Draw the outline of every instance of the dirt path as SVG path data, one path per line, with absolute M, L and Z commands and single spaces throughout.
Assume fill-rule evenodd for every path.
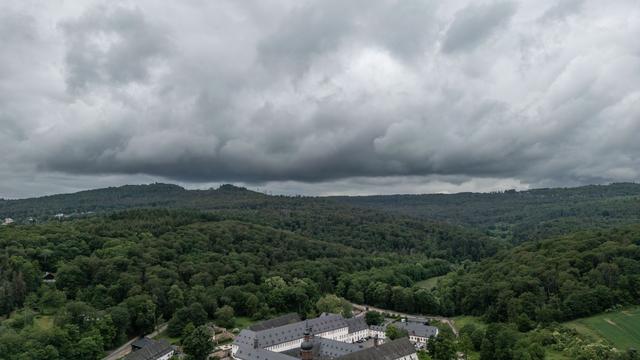
M 405 317 L 410 320 L 421 321 L 436 320 L 444 323 L 448 325 L 454 333 L 457 338 L 459 334 L 458 331 L 454 325 L 454 321 L 448 318 L 440 316 L 426 315 L 414 315 L 380 308 L 352 303 L 352 306 L 356 309 L 362 311 L 362 315 L 367 310 L 380 312 L 398 316 Z
M 101 360 L 117 360 L 127 355 L 131 352 L 131 344 L 140 338 L 137 337 L 130 340 L 121 346 L 114 350 L 108 355 Z M 166 323 L 160 325 L 155 331 L 145 336 L 150 337 L 148 338 L 153 338 L 168 328 Z

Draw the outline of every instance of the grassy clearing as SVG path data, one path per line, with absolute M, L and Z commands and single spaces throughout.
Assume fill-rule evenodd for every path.
M 248 317 L 236 317 L 235 320 L 235 327 L 242 329 L 246 328 L 255 323 L 257 321 L 255 321 Z
M 547 349 L 545 359 L 548 360 L 569 360 L 571 359 L 562 353 L 555 350 Z
M 454 326 L 458 331 L 463 327 L 468 324 L 472 324 L 482 329 L 486 328 L 487 324 L 484 323 L 479 317 L 469 316 L 458 316 L 453 318 L 452 318 Z
M 180 340 L 180 338 L 178 337 L 172 337 L 167 334 L 167 330 L 164 330 L 164 331 L 158 334 L 155 338 L 158 339 L 163 339 L 167 340 L 170 344 L 175 345 L 179 344 Z
M 618 311 L 604 313 L 592 317 L 580 319 L 565 323 L 565 326 L 575 329 L 578 332 L 595 340 L 602 339 L 608 340 L 612 345 L 621 350 L 625 350 L 631 347 L 637 347 L 640 343 L 640 307 L 636 307 Z
M 54 322 L 53 316 L 43 315 L 39 315 L 34 318 L 34 326 L 35 326 L 43 330 L 48 330 L 52 328 L 53 326 L 53 320 Z
M 480 353 L 478 352 L 472 351 L 466 354 L 468 359 L 469 360 L 479 360 L 480 358 Z
M 444 275 L 435 277 L 420 281 L 414 284 L 425 289 L 430 290 L 436 287 L 438 280 L 439 280 L 446 276 L 447 275 Z

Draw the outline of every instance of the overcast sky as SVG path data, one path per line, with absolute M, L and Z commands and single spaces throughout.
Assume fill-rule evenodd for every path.
M 194 189 L 230 182 L 277 193 L 330 194 L 408 193 L 478 191 L 640 180 L 640 3 L 636 0 L 489 1 L 467 0 L 354 0 L 239 1 L 235 0 L 137 1 L 0 0 L 0 198 L 15 198 L 131 183 L 174 182 Z

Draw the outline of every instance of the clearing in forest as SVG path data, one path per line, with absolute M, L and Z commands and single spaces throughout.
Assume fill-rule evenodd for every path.
M 621 350 L 625 350 L 631 347 L 640 348 L 640 307 L 636 307 L 619 311 L 605 313 L 587 318 L 578 319 L 564 324 L 587 336 L 597 339 L 607 339 L 612 345 Z

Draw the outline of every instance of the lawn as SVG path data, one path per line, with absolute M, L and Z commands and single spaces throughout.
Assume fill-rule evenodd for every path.
M 478 327 L 483 329 L 487 326 L 479 317 L 469 316 L 458 316 L 452 318 L 454 326 L 458 331 L 463 327 L 468 324 L 472 324 Z
M 172 337 L 168 335 L 167 330 L 164 330 L 156 336 L 156 339 L 163 339 L 167 340 L 170 344 L 175 345 L 179 344 L 180 340 L 180 338 L 178 337 Z
M 53 316 L 43 315 L 37 315 L 34 319 L 34 326 L 35 326 L 43 330 L 48 330 L 52 328 L 53 326 Z
M 438 280 L 439 280 L 447 275 L 444 275 L 435 277 L 420 281 L 414 284 L 425 289 L 430 290 L 436 287 Z
M 565 323 L 565 326 L 572 328 L 584 335 L 596 339 L 607 339 L 612 345 L 621 350 L 625 350 L 631 347 L 636 347 L 640 346 L 640 307 L 636 307 L 618 311 L 604 313 L 592 317 L 580 319 Z
M 236 317 L 235 320 L 235 327 L 242 329 L 249 327 L 251 325 L 256 322 L 257 321 L 255 321 L 248 317 Z
M 570 360 L 570 358 L 566 356 L 561 352 L 549 349 L 546 350 L 546 355 L 545 359 L 548 360 Z

